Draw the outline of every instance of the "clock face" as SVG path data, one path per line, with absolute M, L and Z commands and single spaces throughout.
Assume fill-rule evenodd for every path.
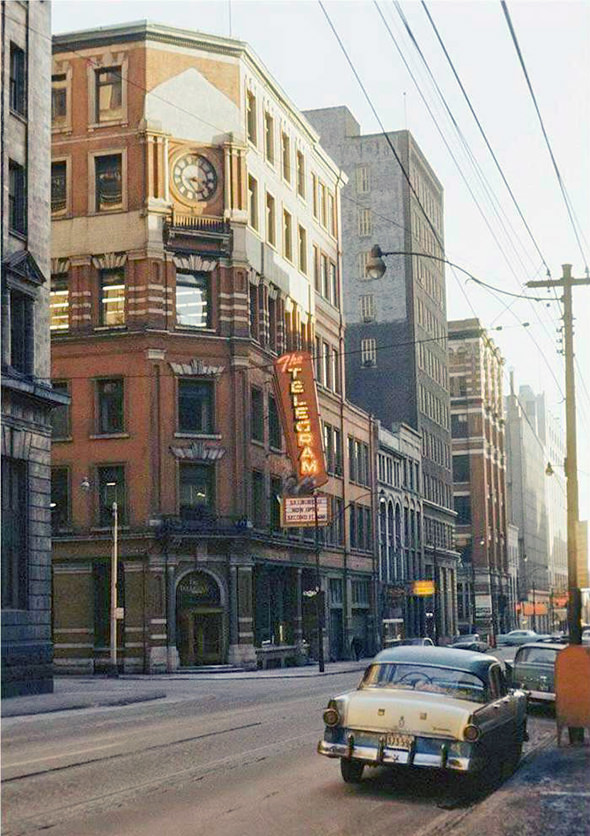
M 173 182 L 177 192 L 187 201 L 196 202 L 209 200 L 215 192 L 217 187 L 217 176 L 214 166 L 203 156 L 192 153 L 187 153 L 175 161 L 173 168 Z

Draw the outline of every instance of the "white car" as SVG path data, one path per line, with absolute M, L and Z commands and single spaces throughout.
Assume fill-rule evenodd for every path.
M 547 634 L 539 634 L 533 630 L 513 630 L 506 634 L 500 634 L 496 636 L 497 645 L 516 646 L 530 642 L 550 640 L 550 636 Z
M 389 766 L 420 767 L 463 774 L 463 780 L 477 778 L 495 765 L 513 771 L 518 763 L 526 734 L 526 696 L 524 691 L 510 690 L 500 662 L 493 656 L 445 648 L 404 646 L 385 650 L 378 654 L 367 669 L 357 689 L 330 700 L 323 716 L 325 725 L 324 737 L 318 742 L 318 753 L 329 758 L 339 759 L 343 781 L 358 784 L 365 767 Z

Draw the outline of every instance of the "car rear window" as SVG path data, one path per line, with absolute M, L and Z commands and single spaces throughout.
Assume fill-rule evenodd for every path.
M 552 648 L 524 648 L 517 654 L 516 663 L 539 664 L 554 664 L 556 659 L 557 651 Z
M 459 699 L 483 703 L 487 702 L 487 695 L 484 683 L 478 676 L 464 671 L 427 665 L 413 664 L 383 663 L 371 665 L 368 669 L 361 683 L 361 689 L 384 689 L 416 691 L 443 694 Z

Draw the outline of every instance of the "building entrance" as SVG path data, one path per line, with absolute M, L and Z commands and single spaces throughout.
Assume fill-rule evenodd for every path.
M 177 610 L 177 645 L 181 666 L 222 664 L 224 651 L 223 644 L 223 608 L 221 603 L 219 586 L 213 577 L 203 572 L 193 572 L 183 578 L 178 585 L 176 598 Z

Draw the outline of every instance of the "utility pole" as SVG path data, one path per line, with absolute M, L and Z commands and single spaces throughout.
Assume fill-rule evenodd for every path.
M 571 276 L 572 264 L 562 264 L 563 275 L 559 280 L 527 281 L 527 287 L 536 288 L 563 288 L 564 322 L 564 342 L 566 398 L 566 450 L 565 471 L 567 483 L 567 541 L 568 563 L 568 628 L 571 644 L 581 644 L 581 595 L 577 577 L 577 533 L 579 510 L 578 501 L 577 452 L 576 425 L 575 386 L 573 331 L 573 310 L 572 287 L 590 285 L 590 279 L 576 279 Z

